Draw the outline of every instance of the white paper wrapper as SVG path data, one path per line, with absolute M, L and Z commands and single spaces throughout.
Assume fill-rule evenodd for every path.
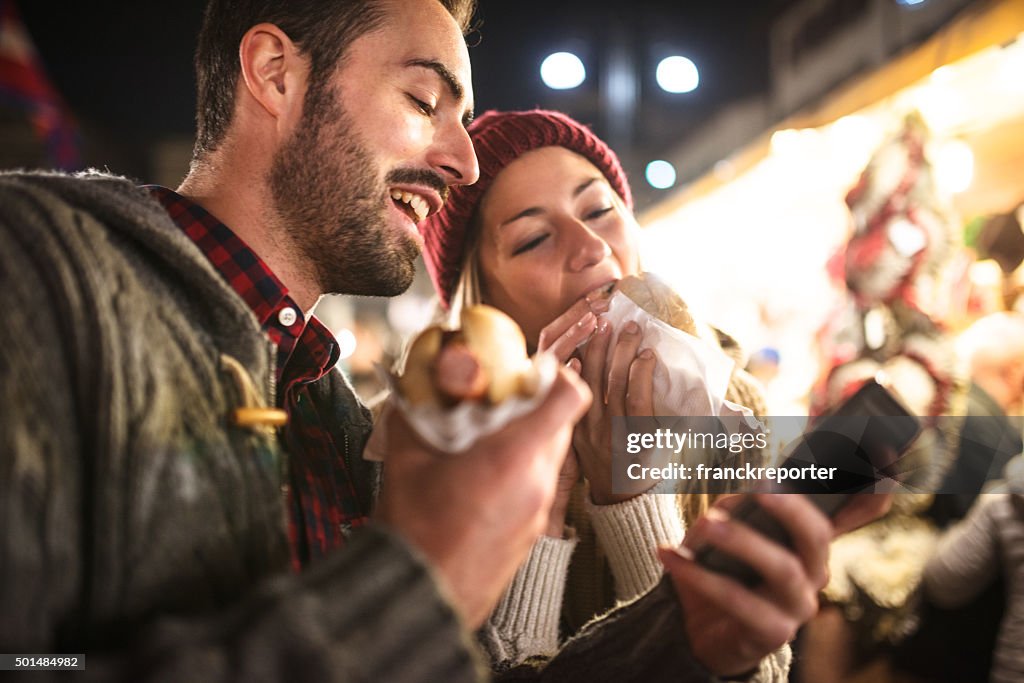
M 558 373 L 558 363 L 554 356 L 548 353 L 537 353 L 532 360 L 538 375 L 538 389 L 531 397 L 514 397 L 494 406 L 485 405 L 479 402 L 467 401 L 449 409 L 433 406 L 412 407 L 393 388 L 364 451 L 364 460 L 383 461 L 387 452 L 386 433 L 386 422 L 392 410 L 399 410 L 424 441 L 441 451 L 448 453 L 459 453 L 468 449 L 479 439 L 499 430 L 511 421 L 532 411 L 544 401 Z
M 735 363 L 721 349 L 704 340 L 677 329 L 649 314 L 621 292 L 614 291 L 609 301 L 609 310 L 602 315 L 611 323 L 613 330 L 620 330 L 629 320 L 639 324 L 643 340 L 640 348 L 651 348 L 656 353 L 657 361 L 653 379 L 654 415 L 659 416 L 752 416 L 751 410 L 724 399 Z M 614 350 L 611 344 L 609 354 Z

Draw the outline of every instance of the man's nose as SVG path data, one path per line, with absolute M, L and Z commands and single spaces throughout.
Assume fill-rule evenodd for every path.
M 448 185 L 469 185 L 475 183 L 479 177 L 479 166 L 468 130 L 459 122 L 447 126 L 440 136 L 435 141 L 429 163 L 445 180 Z

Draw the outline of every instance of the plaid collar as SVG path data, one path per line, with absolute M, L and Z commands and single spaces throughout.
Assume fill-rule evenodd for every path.
M 290 419 L 280 432 L 282 443 L 289 454 L 289 484 L 286 497 L 289 542 L 293 569 L 298 570 L 344 544 L 348 530 L 366 524 L 368 518 L 357 496 L 348 461 L 353 455 L 346 435 L 339 440 L 331 433 L 333 415 L 323 415 L 310 394 L 310 386 L 333 368 L 339 359 L 339 347 L 332 332 L 315 317 L 305 318 L 285 287 L 261 259 L 231 230 L 199 205 L 166 188 L 148 185 L 148 190 L 165 208 L 172 219 L 199 248 L 238 294 L 246 301 L 268 336 L 277 346 L 277 404 L 286 410 Z
M 240 237 L 203 207 L 167 188 L 155 185 L 144 186 L 165 209 L 171 218 L 198 247 L 239 296 L 246 302 L 269 337 L 278 346 L 277 373 L 279 404 L 288 385 L 317 380 L 333 368 L 339 359 L 339 347 L 332 332 L 312 314 L 307 320 L 299 307 L 289 295 L 286 287 Z

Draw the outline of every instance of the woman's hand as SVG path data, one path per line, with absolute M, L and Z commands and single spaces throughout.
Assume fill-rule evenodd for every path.
M 608 301 L 604 299 L 597 299 L 590 301 L 586 298 L 582 298 L 542 330 L 539 337 L 538 350 L 552 352 L 561 363 L 565 363 L 575 354 L 577 347 L 591 337 L 597 329 L 598 315 L 608 309 Z
M 634 491 L 614 493 L 612 489 L 611 420 L 612 416 L 648 416 L 653 414 L 653 375 L 657 360 L 651 349 L 640 350 L 642 339 L 639 327 L 633 322 L 627 323 L 620 332 L 610 357 L 608 353 L 612 335 L 611 327 L 606 320 L 601 319 L 584 353 L 581 373 L 594 395 L 593 403 L 573 432 L 573 447 L 579 459 L 580 467 L 590 484 L 590 494 L 593 502 L 600 505 L 612 504 L 630 499 L 646 491 L 654 482 L 640 482 L 644 488 Z
M 574 487 L 579 479 L 580 471 L 578 460 L 571 446 L 559 475 L 554 500 L 552 504 L 547 527 L 545 531 L 546 536 L 561 539 L 565 537 L 565 523 L 569 501 Z

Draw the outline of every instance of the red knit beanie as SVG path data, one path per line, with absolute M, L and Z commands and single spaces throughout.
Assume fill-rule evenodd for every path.
M 632 197 L 626 176 L 615 153 L 587 127 L 559 112 L 542 110 L 515 112 L 490 111 L 477 118 L 468 128 L 479 161 L 480 177 L 474 185 L 453 186 L 445 206 L 419 226 L 425 242 L 423 256 L 430 276 L 444 306 L 448 307 L 458 282 L 464 256 L 466 232 L 480 201 L 500 171 L 523 154 L 534 149 L 551 146 L 562 146 L 586 158 L 603 172 L 610 185 L 622 199 L 627 207 L 632 211 Z

